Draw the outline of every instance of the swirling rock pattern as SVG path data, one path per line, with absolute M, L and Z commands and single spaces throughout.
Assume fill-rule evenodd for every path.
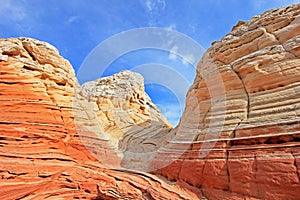
M 115 169 L 108 169 L 96 158 L 110 158 L 109 165 L 118 166 L 120 159 L 106 138 L 96 137 L 95 133 L 91 131 L 94 125 L 93 117 L 88 110 L 84 110 L 81 104 L 87 101 L 75 93 L 75 89 L 80 90 L 72 67 L 69 62 L 62 58 L 54 47 L 46 43 L 26 38 L 18 38 L 16 39 L 0 39 L 0 181 L 0 199 L 8 200 L 13 199 L 196 199 L 197 195 L 178 185 L 172 185 L 164 182 L 155 176 L 145 173 Z M 81 134 L 85 135 L 87 139 L 83 145 Z M 94 151 L 93 156 L 89 150 L 91 146 Z
M 274 9 L 255 17 L 248 22 L 238 23 L 231 32 L 219 41 L 213 43 L 204 55 L 198 66 L 196 78 L 187 95 L 186 108 L 180 123 L 176 130 L 176 134 L 170 142 L 165 151 L 160 152 L 153 165 L 158 165 L 171 155 L 174 157 L 174 162 L 170 165 L 155 172 L 174 180 L 180 180 L 201 189 L 203 196 L 210 199 L 298 199 L 300 190 L 300 123 L 300 45 L 300 4 L 284 8 Z M 176 159 L 178 152 L 183 153 L 180 159 Z
M 173 130 L 144 92 L 142 77 L 135 73 L 124 71 L 116 75 L 87 83 L 83 87 L 79 87 L 70 63 L 62 58 L 54 47 L 46 43 L 27 38 L 7 39 L 0 39 L 0 199 L 298 199 L 300 191 L 300 127 L 299 123 L 300 103 L 300 45 L 300 4 L 284 8 L 274 9 L 255 17 L 248 22 L 239 22 L 232 31 L 219 41 L 213 43 L 202 58 L 198 66 L 196 78 L 187 95 L 186 108 L 178 126 Z M 135 163 L 129 153 L 151 154 L 151 160 L 140 157 Z M 152 170 L 156 175 L 138 171 Z M 147 166 L 142 165 L 147 160 Z M 121 168 L 127 167 L 133 170 Z
M 162 141 L 164 141 L 172 127 L 162 114 L 152 102 L 149 96 L 145 93 L 144 86 L 144 79 L 140 74 L 126 70 L 114 75 L 89 82 L 83 84 L 80 91 L 83 97 L 88 100 L 87 104 L 95 111 L 95 117 L 99 123 L 98 128 L 94 128 L 108 138 L 108 142 L 119 154 L 122 159 L 122 167 L 144 171 L 148 171 L 148 165 L 151 161 L 151 154 L 153 154 L 161 147 Z

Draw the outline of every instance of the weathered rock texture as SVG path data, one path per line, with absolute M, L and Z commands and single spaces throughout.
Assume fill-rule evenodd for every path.
M 93 129 L 98 130 L 104 137 L 108 138 L 108 142 L 118 153 L 121 158 L 122 156 L 122 166 L 133 169 L 138 169 L 144 171 L 148 171 L 151 156 L 149 156 L 159 148 L 172 127 L 161 113 L 152 102 L 148 95 L 144 92 L 144 79 L 140 74 L 128 71 L 121 71 L 121 72 L 112 76 L 106 77 L 93 81 L 85 83 L 81 88 L 80 94 L 88 100 L 86 103 L 90 104 L 90 108 L 94 109 L 96 121 L 99 122 L 98 128 Z
M 253 18 L 248 22 L 239 22 L 228 35 L 213 44 L 204 55 L 198 66 L 196 78 L 187 95 L 187 102 L 185 111 L 178 127 L 171 130 L 169 124 L 151 102 L 143 90 L 142 77 L 137 74 L 125 71 L 113 76 L 88 83 L 80 88 L 69 63 L 59 56 L 58 51 L 50 45 L 31 39 L 0 39 L 0 199 L 166 199 L 299 199 L 300 187 L 300 114 L 300 4 L 285 8 L 272 10 Z M 134 170 L 127 170 L 121 167 L 127 167 L 131 169 L 149 170 L 168 178 L 169 180 Z M 109 165 L 118 169 L 107 167 Z M 146 166 L 142 165 L 147 160 Z
M 300 4 L 293 6 L 272 10 L 255 17 L 246 23 L 239 23 L 232 31 L 219 41 L 213 43 L 211 48 L 206 52 L 198 66 L 196 78 L 187 95 L 186 109 L 173 139 L 169 141 L 168 149 L 161 152 L 153 164 L 155 169 L 168 158 L 175 160 L 172 164 L 156 172 L 167 177 L 171 180 L 181 180 L 201 189 L 203 196 L 210 199 L 299 199 L 300 187 L 300 69 Z
M 0 181 L 0 199 L 136 199 L 196 199 L 197 195 L 177 185 L 171 185 L 162 181 L 153 175 L 130 171 L 106 169 L 97 158 L 111 158 L 103 161 L 117 167 L 120 160 L 112 147 L 107 143 L 107 139 L 99 137 L 87 127 L 93 128 L 94 122 L 89 110 L 84 110 L 81 104 L 86 102 L 79 95 L 75 96 L 75 88 L 79 90 L 73 70 L 69 62 L 62 58 L 54 47 L 46 43 L 31 39 L 21 38 L 17 39 L 0 39 Z M 94 151 L 92 156 L 89 150 L 92 148 Z M 75 122 L 74 112 L 77 118 Z

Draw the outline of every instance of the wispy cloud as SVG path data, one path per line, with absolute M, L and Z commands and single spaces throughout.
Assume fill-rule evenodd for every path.
M 295 4 L 299 4 L 300 3 L 299 0 L 274 0 L 272 3 L 276 4 L 280 6 L 289 5 Z
M 174 24 L 170 24 L 169 26 L 165 27 L 167 30 L 176 30 L 176 24 L 172 23 Z
M 150 11 L 151 12 L 153 8 L 152 9 L 152 4 L 151 0 L 147 0 L 146 3 L 146 4 L 148 11 Z
M 79 16 L 70 16 L 67 21 L 68 23 L 72 23 L 78 20 L 79 18 Z
M 0 14 L 1 20 L 14 21 L 14 22 L 22 20 L 27 16 L 26 9 L 22 6 L 19 4 L 17 4 L 11 0 L 3 0 L 1 1 L 0 10 Z
M 168 58 L 171 60 L 176 60 L 177 58 L 178 50 L 178 46 L 174 45 L 170 51 L 169 54 Z
M 272 7 L 281 7 L 290 5 L 294 4 L 298 4 L 300 3 L 299 0 L 277 0 L 269 1 L 265 1 L 255 0 L 257 1 L 252 1 L 253 3 L 253 7 L 258 10 L 265 8 L 264 9 L 269 6 Z
M 166 4 L 165 0 L 146 0 L 145 5 L 146 3 L 146 7 L 149 12 L 156 11 L 161 11 L 165 9 L 166 5 Z
M 157 106 L 163 114 L 173 126 L 176 126 L 178 123 L 182 114 L 180 106 L 177 104 L 169 104 L 165 103 L 167 104 L 157 104 Z
M 194 63 L 196 59 L 195 58 L 194 56 L 190 54 L 191 55 L 184 55 L 182 61 L 183 64 L 186 65 L 191 64 L 189 63 Z
M 161 8 L 161 9 L 165 9 L 166 5 L 166 4 L 165 0 L 157 0 L 158 4 L 160 4 Z
M 187 66 L 188 65 L 193 63 L 197 60 L 196 59 L 192 54 L 187 54 L 189 55 L 182 55 L 181 60 L 182 64 Z M 179 47 L 175 45 L 174 45 L 170 51 L 169 54 L 168 59 L 173 60 L 171 61 L 177 60 L 178 56 L 176 55 L 179 55 Z

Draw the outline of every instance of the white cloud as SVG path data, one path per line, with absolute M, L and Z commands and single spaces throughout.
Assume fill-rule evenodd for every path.
M 275 8 L 286 6 L 294 4 L 299 4 L 299 0 L 280 0 L 266 1 L 254 0 L 253 2 L 252 0 L 254 8 L 258 10 L 262 9 L 268 6 L 271 6 Z
M 147 0 L 146 3 L 146 4 L 148 11 L 150 11 L 151 12 L 153 8 L 152 9 L 152 4 L 151 0 Z
M 170 51 L 169 54 L 168 58 L 171 60 L 176 60 L 177 59 L 178 49 L 179 49 L 178 46 L 174 45 Z
M 176 30 L 176 24 L 170 24 L 169 26 L 165 27 L 167 30 Z
M 188 62 L 184 59 L 182 59 L 182 64 L 184 65 L 188 65 Z
M 157 0 L 158 4 L 160 4 L 161 9 L 164 10 L 166 6 L 166 4 L 165 0 Z
M 187 65 L 189 64 L 193 64 L 196 60 L 194 56 L 190 54 L 186 55 L 183 55 L 181 59 L 182 60 L 182 64 Z M 179 51 L 179 47 L 175 45 L 174 45 L 170 51 L 169 54 L 168 58 L 171 60 L 176 60 L 178 57 L 179 52 L 177 51 Z
M 15 3 L 14 4 L 12 0 L 1 0 L 0 10 L 0 14 L 1 20 L 20 21 L 24 19 L 27 15 L 26 13 L 26 9 L 23 7 Z
M 170 51 L 168 59 L 169 58 L 171 60 L 176 60 L 177 59 L 177 55 L 171 52 Z
M 70 16 L 67 21 L 68 23 L 72 23 L 78 20 L 79 16 Z
M 146 7 L 150 13 L 151 12 L 154 10 L 159 11 L 160 11 L 164 10 L 166 6 L 166 4 L 165 0 L 147 0 L 146 3 Z
M 156 104 L 157 106 L 163 114 L 173 126 L 176 126 L 178 123 L 180 119 L 182 114 L 180 106 L 177 104 Z
M 274 3 L 280 6 L 290 5 L 295 4 L 299 4 L 300 3 L 299 0 L 275 0 Z
M 192 65 L 195 61 L 195 59 L 193 55 L 185 55 L 184 57 L 183 55 L 182 63 L 185 65 L 187 65 L 191 63 Z

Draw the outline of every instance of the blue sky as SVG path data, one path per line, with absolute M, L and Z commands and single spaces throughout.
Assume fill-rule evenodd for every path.
M 25 36 L 39 39 L 50 43 L 57 47 L 62 55 L 70 61 L 77 72 L 84 60 L 97 45 L 114 35 L 126 30 L 145 27 L 159 27 L 180 32 L 190 37 L 201 45 L 206 50 L 214 40 L 218 40 L 228 32 L 240 20 L 248 21 L 251 17 L 270 9 L 300 2 L 295 0 L 46 0 L 0 0 L 0 37 L 4 38 Z M 147 49 L 133 52 L 122 56 L 113 62 L 103 75 L 109 75 L 123 69 L 129 69 L 149 63 L 158 63 L 172 67 L 184 76 L 190 85 L 195 75 L 193 67 L 181 59 L 167 52 Z M 152 99 L 165 114 L 174 126 L 178 121 L 182 111 L 178 98 L 171 88 L 153 83 L 147 83 L 146 89 Z

